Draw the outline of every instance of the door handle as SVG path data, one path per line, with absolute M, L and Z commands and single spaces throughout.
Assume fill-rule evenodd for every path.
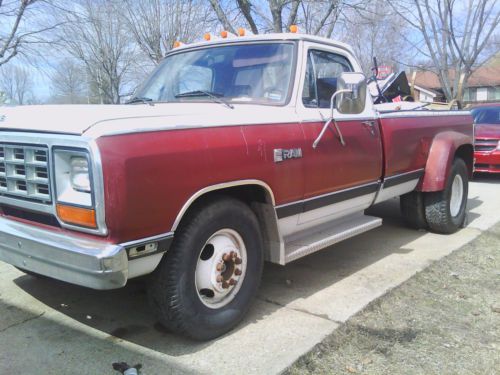
M 373 137 L 374 135 L 375 137 L 375 125 L 376 125 L 375 121 L 371 120 L 369 121 L 363 121 L 362 123 L 365 128 L 369 130 Z

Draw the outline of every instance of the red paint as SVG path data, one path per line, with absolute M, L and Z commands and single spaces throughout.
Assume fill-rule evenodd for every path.
M 418 190 L 426 192 L 437 191 L 443 190 L 445 188 L 446 180 L 457 150 L 460 146 L 467 145 L 471 145 L 471 141 L 472 137 L 464 134 L 452 131 L 445 131 L 436 135 L 432 143 L 426 165 L 424 176 L 422 182 L 418 188 Z
M 342 145 L 333 124 L 328 128 L 315 150 L 311 147 L 324 125 L 324 122 L 318 123 L 303 123 L 302 127 L 305 137 L 303 152 L 305 167 L 305 199 L 327 193 L 378 180 L 382 175 L 383 156 L 379 130 L 375 127 L 375 135 L 371 134 L 369 129 L 364 126 L 361 121 L 346 121 L 337 123 L 345 141 L 345 146 Z
M 474 154 L 475 162 L 475 172 L 492 173 L 500 173 L 500 149 L 497 148 L 489 151 L 481 151 L 475 150 Z M 492 144 L 496 142 L 500 142 L 500 125 L 477 124 L 475 127 L 475 136 L 476 140 L 481 140 L 485 141 L 487 140 Z
M 462 145 L 472 144 L 472 119 L 471 115 L 451 116 L 437 116 L 388 118 L 381 119 L 381 128 L 383 136 L 383 145 L 385 158 L 384 163 L 386 177 L 425 168 L 425 173 L 420 189 L 424 191 L 435 191 L 443 189 L 447 174 L 456 150 Z
M 339 123 L 346 145 L 341 145 L 333 127 L 325 133 L 317 149 L 311 148 L 324 123 L 298 123 L 189 129 L 119 135 L 100 138 L 96 141 L 101 151 L 105 189 L 106 221 L 109 231 L 109 240 L 119 243 L 169 232 L 180 210 L 192 195 L 205 187 L 225 182 L 247 179 L 261 180 L 271 187 L 277 205 L 315 196 L 380 179 L 384 168 L 389 176 L 425 167 L 431 149 L 442 150 L 436 154 L 445 158 L 435 157 L 427 165 L 423 189 L 432 189 L 439 186 L 439 179 L 446 175 L 446 168 L 434 167 L 436 163 L 449 163 L 449 157 L 460 144 L 470 143 L 471 121 L 470 116 L 438 116 L 422 118 L 404 118 L 384 119 L 381 123 L 382 135 L 377 127 L 374 136 L 359 120 Z M 302 148 L 303 157 L 274 163 L 274 151 L 278 149 Z M 434 183 L 427 182 L 427 175 L 437 179 Z M 387 156 L 384 161 L 383 150 Z
M 301 199 L 303 194 L 303 159 L 293 159 L 280 163 L 274 163 L 274 148 L 295 148 L 303 146 L 303 134 L 298 124 L 222 127 L 176 130 L 104 137 L 97 140 L 103 164 L 105 195 L 106 221 L 110 236 L 114 241 L 122 242 L 160 234 L 170 231 L 177 215 L 187 200 L 196 192 L 208 186 L 220 183 L 245 179 L 258 179 L 271 186 L 276 200 L 276 205 Z

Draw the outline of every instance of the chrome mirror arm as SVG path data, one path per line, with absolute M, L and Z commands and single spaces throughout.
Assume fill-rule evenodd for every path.
M 320 133 L 312 145 L 313 149 L 316 149 L 320 141 L 327 129 L 331 122 L 334 122 L 335 127 L 339 135 L 340 141 L 343 146 L 345 146 L 345 142 L 338 126 L 335 120 L 333 115 L 334 107 L 333 103 L 336 96 L 343 93 L 352 93 L 353 91 L 349 89 L 343 89 L 335 92 L 332 96 L 330 101 L 331 115 L 330 117 L 324 125 Z

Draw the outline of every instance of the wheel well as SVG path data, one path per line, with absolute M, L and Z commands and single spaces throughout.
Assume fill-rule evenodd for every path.
M 255 184 L 248 184 L 221 188 L 204 193 L 195 199 L 184 213 L 178 225 L 180 227 L 192 214 L 201 209 L 209 202 L 225 197 L 231 197 L 239 200 L 247 204 L 257 216 L 264 241 L 264 254 L 266 260 L 276 261 L 279 256 L 281 243 L 274 206 L 274 198 L 271 191 L 263 186 Z
M 473 159 L 473 146 L 471 145 L 466 144 L 461 146 L 456 150 L 455 154 L 455 158 L 461 158 L 466 163 L 469 175 L 469 177 L 471 177 L 473 172 L 473 166 L 474 162 Z

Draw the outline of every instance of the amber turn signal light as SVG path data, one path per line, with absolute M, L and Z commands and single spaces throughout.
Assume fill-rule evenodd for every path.
M 56 208 L 58 217 L 66 223 L 85 227 L 90 228 L 97 228 L 95 209 L 91 209 L 78 207 L 65 205 L 61 204 L 57 204 Z

